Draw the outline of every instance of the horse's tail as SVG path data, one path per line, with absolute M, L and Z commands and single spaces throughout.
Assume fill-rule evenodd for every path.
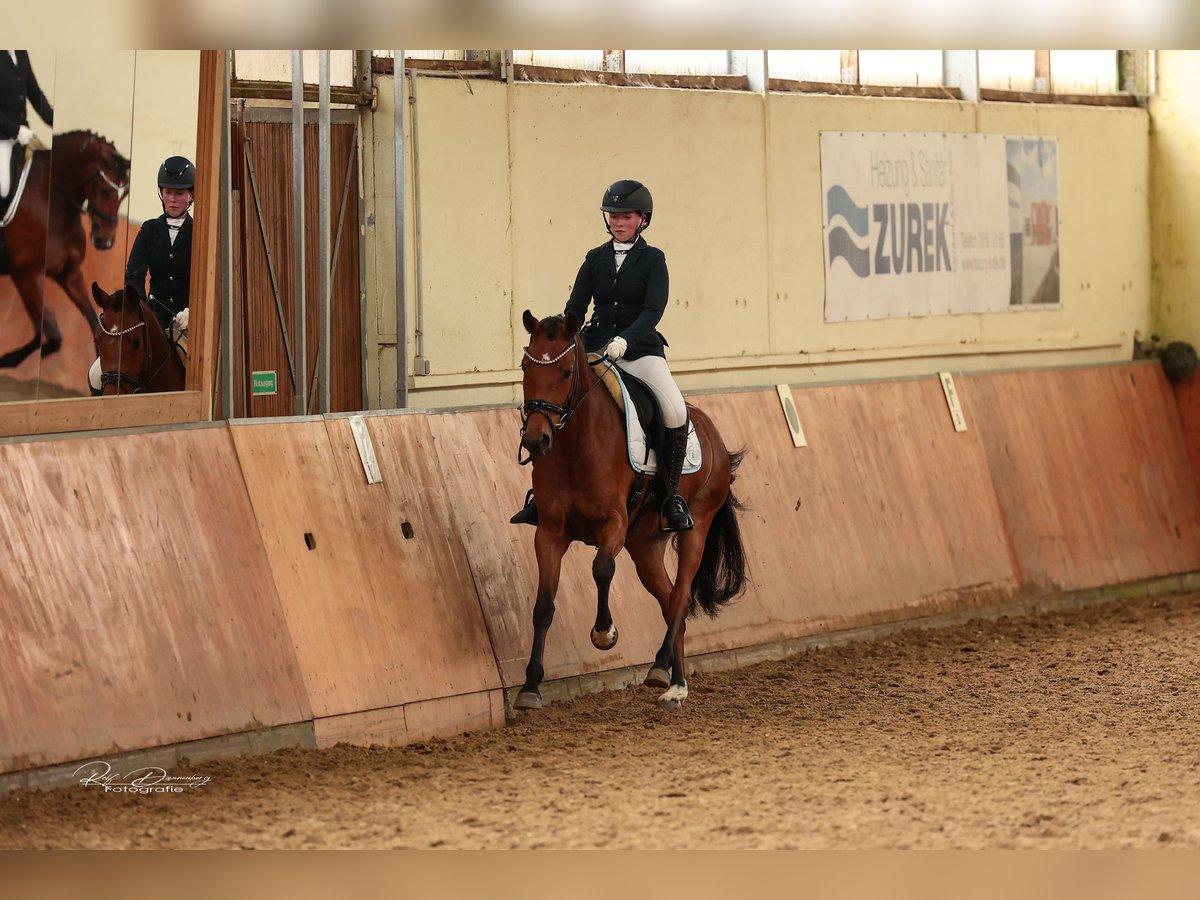
M 708 532 L 700 565 L 693 579 L 689 615 L 696 615 L 698 605 L 710 616 L 715 616 L 723 605 L 741 593 L 746 587 L 746 561 L 736 514 L 744 508 L 730 489 L 724 502 L 715 515 Z M 731 483 L 747 450 L 743 449 L 729 454 Z

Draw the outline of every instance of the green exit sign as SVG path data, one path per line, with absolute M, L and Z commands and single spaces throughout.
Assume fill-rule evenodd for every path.
M 273 395 L 277 394 L 277 375 L 275 371 L 257 371 L 252 373 L 251 392 L 253 396 L 268 395 Z

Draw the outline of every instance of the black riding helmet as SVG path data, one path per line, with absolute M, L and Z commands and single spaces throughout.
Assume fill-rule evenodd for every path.
M 187 158 L 180 156 L 173 156 L 166 159 L 159 168 L 157 183 L 160 189 L 167 188 L 194 190 L 195 178 L 195 169 L 193 165 Z
M 641 182 L 626 179 L 615 182 L 606 189 L 601 202 L 602 215 L 609 212 L 639 212 L 645 217 L 639 232 L 649 226 L 653 209 L 653 201 L 650 192 Z M 607 217 L 604 217 L 607 231 Z

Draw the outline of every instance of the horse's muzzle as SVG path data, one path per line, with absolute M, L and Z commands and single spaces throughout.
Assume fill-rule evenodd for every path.
M 99 250 L 107 250 L 111 248 L 115 241 L 115 235 L 102 236 L 93 231 L 91 238 L 93 246 Z
M 527 433 L 522 436 L 521 445 L 533 459 L 543 457 L 550 452 L 553 442 L 553 431 L 544 431 L 536 435 Z

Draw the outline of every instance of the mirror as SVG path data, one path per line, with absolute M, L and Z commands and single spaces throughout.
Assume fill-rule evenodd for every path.
M 0 280 L 0 401 L 24 401 L 90 396 L 89 372 L 97 358 L 95 330 L 101 311 L 91 286 L 94 281 L 105 295 L 121 291 L 139 234 L 165 215 L 157 184 L 159 169 L 168 157 L 181 156 L 195 163 L 200 51 L 35 51 L 0 60 L 0 91 L 19 89 L 28 69 L 52 108 L 53 127 L 41 117 L 30 90 L 24 112 L 31 130 L 49 150 L 34 154 L 15 215 L 4 236 L 9 248 L 20 247 Z M 109 393 L 151 389 L 149 375 L 163 363 L 153 357 L 152 324 L 134 325 L 132 308 L 125 317 L 110 311 L 104 330 L 123 332 L 107 339 L 116 355 L 103 368 L 111 370 Z M 186 231 L 181 228 L 166 255 L 176 248 Z M 30 233 L 41 254 L 29 253 Z M 156 226 L 167 233 L 164 221 Z

